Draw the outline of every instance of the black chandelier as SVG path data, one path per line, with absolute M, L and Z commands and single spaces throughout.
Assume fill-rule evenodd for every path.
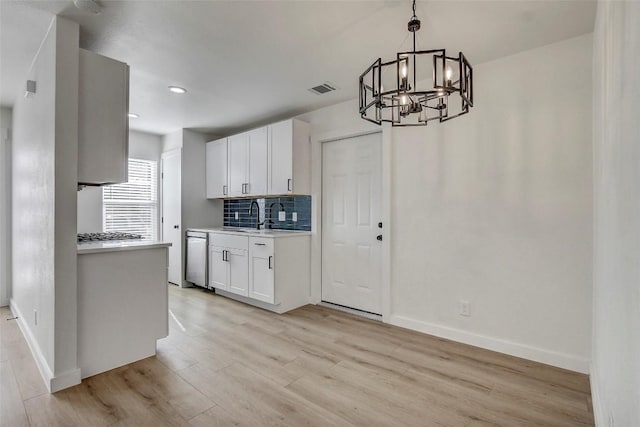
M 445 49 L 426 50 L 416 51 L 416 33 L 420 28 L 421 23 L 415 13 L 417 1 L 413 0 L 413 15 L 408 23 L 408 30 L 413 36 L 413 51 L 398 52 L 395 60 L 383 63 L 380 57 L 359 77 L 359 110 L 362 118 L 379 125 L 383 122 L 390 122 L 394 126 L 411 126 L 426 125 L 431 121 L 436 120 L 443 122 L 467 113 L 473 105 L 473 69 L 461 51 L 457 57 L 446 56 Z

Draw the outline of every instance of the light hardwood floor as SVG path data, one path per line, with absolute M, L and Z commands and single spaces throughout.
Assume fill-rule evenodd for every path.
M 593 425 L 588 377 L 575 373 L 410 331 L 317 306 L 307 306 L 284 315 L 277 315 L 230 300 L 199 289 L 181 289 L 170 286 L 170 308 L 177 321 L 170 319 L 170 336 L 159 342 L 157 356 L 84 380 L 82 384 L 52 395 L 47 393 L 28 348 L 15 322 L 4 320 L 12 315 L 7 308 L 1 309 L 0 344 L 0 425 L 5 426 L 206 426 L 319 425 L 392 426 L 471 426 L 479 425 L 526 426 L 560 426 Z

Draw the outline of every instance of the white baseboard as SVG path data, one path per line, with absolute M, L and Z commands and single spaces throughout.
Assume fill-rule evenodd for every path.
M 10 309 L 17 318 L 18 325 L 27 343 L 46 386 L 50 393 L 52 393 L 74 385 L 80 384 L 81 380 L 80 369 L 74 369 L 55 376 L 53 374 L 51 369 L 43 355 L 39 345 L 31 330 L 26 323 L 23 315 L 14 300 L 10 298 Z
M 604 427 L 608 426 L 607 416 L 605 416 L 605 412 L 602 406 L 603 403 L 601 399 L 599 388 L 599 384 L 597 368 L 594 363 L 591 363 L 590 368 L 590 386 L 591 390 L 592 404 L 594 416 L 595 426 L 598 427 Z
M 471 345 L 554 366 L 569 370 L 589 374 L 589 363 L 587 359 L 572 355 L 548 350 L 487 336 L 481 335 L 466 331 L 436 324 L 421 321 L 398 315 L 392 315 L 384 321 L 394 325 L 436 336 Z
M 78 368 L 76 368 L 57 375 L 50 379 L 49 391 L 52 393 L 77 385 L 81 383 L 81 370 Z

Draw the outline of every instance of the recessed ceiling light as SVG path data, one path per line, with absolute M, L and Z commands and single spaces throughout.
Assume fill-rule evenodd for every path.
M 128 113 L 128 117 L 134 119 L 140 118 L 139 117 L 139 115 L 134 113 Z
M 171 92 L 179 94 L 183 94 L 187 92 L 187 90 L 181 87 L 175 86 L 170 86 L 168 87 Z
M 93 0 L 74 0 L 74 3 L 77 8 L 82 11 L 96 15 L 102 11 L 102 7 L 97 1 Z

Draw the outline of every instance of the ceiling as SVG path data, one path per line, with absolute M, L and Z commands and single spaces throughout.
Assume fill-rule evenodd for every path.
M 181 128 L 189 128 L 220 136 L 357 97 L 357 78 L 377 57 L 390 58 L 410 45 L 406 24 L 411 14 L 411 1 L 312 1 L 308 0 L 270 1 L 101 1 L 104 10 L 97 16 L 82 12 L 70 1 L 1 0 L 0 8 L 0 104 L 10 107 L 24 91 L 24 77 L 54 14 L 59 14 L 79 23 L 81 28 L 81 47 L 128 63 L 131 67 L 130 111 L 141 116 L 130 121 L 130 128 L 157 134 L 165 134 Z M 418 40 L 418 48 L 445 48 L 451 52 L 463 51 L 473 65 L 590 32 L 594 27 L 595 0 L 418 1 L 417 15 L 423 21 Z M 329 81 L 339 90 L 323 95 L 312 94 L 308 88 Z M 171 94 L 167 85 L 179 85 L 189 90 L 185 95 Z

